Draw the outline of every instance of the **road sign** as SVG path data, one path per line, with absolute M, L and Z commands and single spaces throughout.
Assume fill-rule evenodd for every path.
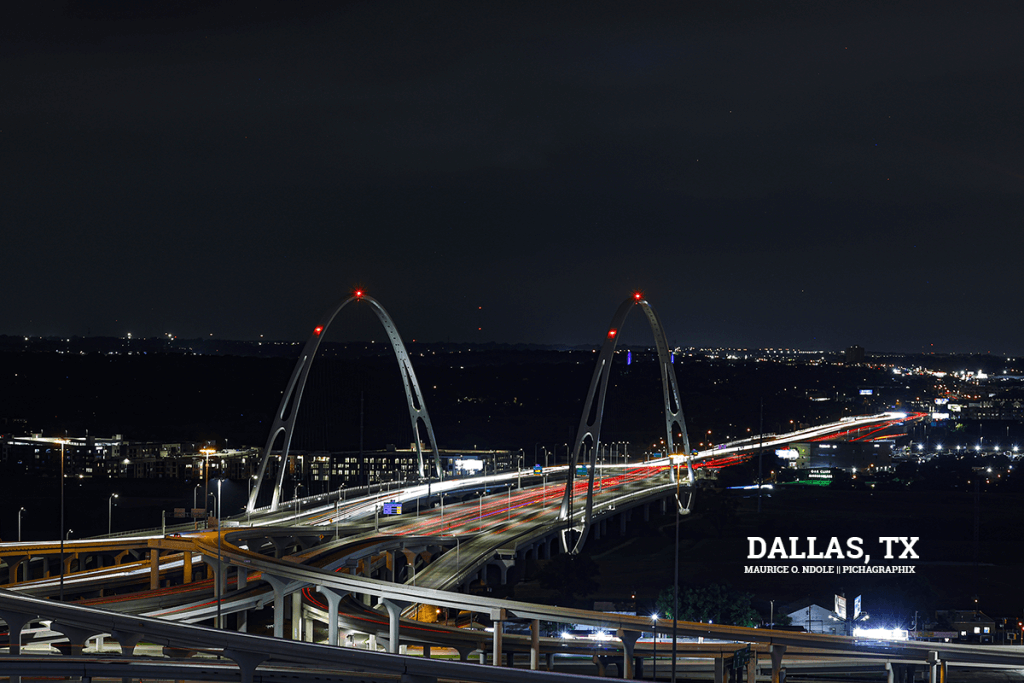
M 543 473 L 543 466 L 538 464 L 535 464 L 533 468 L 533 472 L 536 476 Z
M 383 511 L 382 509 L 384 515 L 398 515 L 402 514 L 402 504 L 399 502 L 391 501 L 383 504 Z
M 586 475 L 588 471 L 586 465 L 578 465 L 576 469 L 576 474 L 579 475 Z

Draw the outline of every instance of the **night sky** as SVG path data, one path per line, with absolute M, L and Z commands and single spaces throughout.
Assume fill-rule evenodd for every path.
M 359 285 L 388 308 L 405 339 L 563 344 L 599 343 L 617 304 L 642 288 L 677 345 L 837 349 L 858 343 L 870 351 L 988 352 L 1024 356 L 1020 269 L 1024 252 L 1024 3 L 925 3 L 835 2 L 677 3 L 95 2 L 31 3 L 0 21 L 0 215 L 3 252 L 0 334 L 154 336 L 304 339 L 322 312 Z M 344 311 L 331 338 L 383 338 L 366 313 Z M 625 341 L 646 344 L 652 337 L 637 314 Z

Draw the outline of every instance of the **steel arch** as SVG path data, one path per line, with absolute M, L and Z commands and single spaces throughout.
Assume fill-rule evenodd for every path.
M 568 552 L 577 553 L 582 547 L 588 534 L 592 518 L 595 471 L 604 407 L 612 361 L 621 328 L 629 312 L 636 306 L 641 306 L 652 329 L 659 358 L 665 407 L 666 451 L 668 455 L 674 454 L 673 424 L 681 431 L 683 452 L 688 456 L 686 461 L 689 483 L 694 481 L 690 448 L 679 396 L 679 391 L 664 330 L 654 309 L 641 295 L 637 294 L 622 303 L 614 314 L 599 355 L 577 432 L 567 474 L 567 483 L 558 518 L 567 523 L 562 535 L 563 548 Z M 593 444 L 590 457 L 589 478 L 584 518 L 578 528 L 579 534 L 574 542 L 569 532 L 577 528 L 572 521 L 572 503 L 575 472 L 580 453 L 588 436 Z M 684 507 L 677 495 L 677 505 L 688 510 L 691 498 Z M 672 480 L 676 481 L 675 466 L 670 469 Z
M 257 483 L 250 495 L 247 505 L 247 511 L 253 511 L 263 481 L 273 446 L 279 435 L 284 434 L 280 458 L 280 466 L 270 509 L 275 512 L 278 507 L 294 425 L 311 365 L 325 332 L 339 312 L 352 301 L 367 302 L 385 329 L 399 364 L 408 406 L 418 460 L 418 473 L 421 478 L 426 475 L 420 436 L 419 423 L 423 423 L 433 452 L 435 475 L 440 476 L 441 470 L 440 459 L 430 419 L 408 354 L 393 322 L 386 310 L 373 298 L 359 292 L 343 300 L 321 318 L 302 350 L 280 403 L 264 450 L 257 476 Z

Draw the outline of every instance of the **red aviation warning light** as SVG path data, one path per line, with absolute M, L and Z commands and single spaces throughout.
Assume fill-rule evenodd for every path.
M 364 294 L 363 290 L 362 289 L 359 289 L 355 290 L 354 295 L 357 298 L 362 298 Z
M 323 325 L 319 325 L 314 328 L 314 334 L 318 336 L 322 333 L 323 329 Z
M 634 300 L 637 302 L 641 301 L 643 297 L 643 293 L 640 291 L 634 291 L 633 296 Z
M 615 337 L 618 331 L 614 329 L 610 329 L 608 332 L 608 338 L 611 339 Z

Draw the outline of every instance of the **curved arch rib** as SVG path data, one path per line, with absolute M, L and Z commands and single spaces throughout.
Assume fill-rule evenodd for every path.
M 683 453 L 689 454 L 690 448 L 679 396 L 679 391 L 664 330 L 654 309 L 645 299 L 635 296 L 622 303 L 614 314 L 600 352 L 577 432 L 567 474 L 567 483 L 558 518 L 567 523 L 562 535 L 563 548 L 568 552 L 578 553 L 587 538 L 592 519 L 594 479 L 605 401 L 612 361 L 621 328 L 629 312 L 635 306 L 640 306 L 644 311 L 653 332 L 659 359 L 665 408 L 666 452 L 670 455 L 675 453 L 673 425 L 681 431 Z M 575 472 L 582 450 L 588 438 L 592 441 L 586 501 L 582 521 L 574 525 L 572 506 Z M 693 484 L 694 478 L 691 460 L 688 456 L 686 462 L 689 482 Z M 675 467 L 670 467 L 670 477 L 676 482 Z M 571 538 L 573 530 L 579 532 L 575 540 Z M 677 496 L 677 505 L 682 505 Z M 686 504 L 687 509 L 692 498 Z
M 421 478 L 426 475 L 420 433 L 420 422 L 424 426 L 433 454 L 435 476 L 440 476 L 441 470 L 440 458 L 429 416 L 408 354 L 393 322 L 386 310 L 374 298 L 361 294 L 355 294 L 344 299 L 321 318 L 303 349 L 296 364 L 275 416 L 257 474 L 257 482 L 250 495 L 247 505 L 249 513 L 253 510 L 261 488 L 274 443 L 283 434 L 279 469 L 271 503 L 271 512 L 278 509 L 294 427 L 310 367 L 326 330 L 337 315 L 345 306 L 354 301 L 361 301 L 369 304 L 385 329 L 399 365 L 409 410 L 418 462 L 418 473 Z

